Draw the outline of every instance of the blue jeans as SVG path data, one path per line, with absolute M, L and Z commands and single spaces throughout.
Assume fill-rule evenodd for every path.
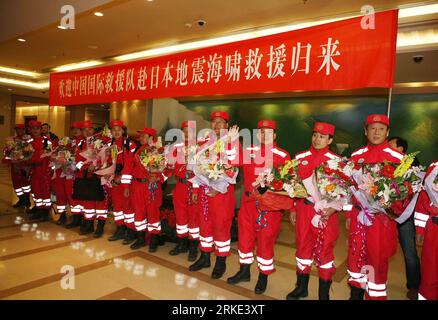
M 398 224 L 398 232 L 399 242 L 402 249 L 405 261 L 405 265 L 407 282 L 407 289 L 413 289 L 418 290 L 420 283 L 420 260 L 417 253 L 416 244 L 416 233 L 414 221 L 414 214 L 412 214 L 411 217 L 402 224 Z

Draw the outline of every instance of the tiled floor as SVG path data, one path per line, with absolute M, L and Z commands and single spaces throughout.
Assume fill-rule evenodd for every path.
M 188 272 L 189 263 L 186 255 L 170 256 L 167 252 L 175 245 L 170 243 L 160 247 L 155 254 L 148 253 L 146 247 L 134 252 L 127 246 L 123 246 L 120 241 L 114 242 L 107 241 L 108 236 L 114 231 L 114 225 L 111 220 L 106 224 L 104 237 L 96 240 L 90 236 L 79 236 L 77 229 L 69 230 L 49 222 L 39 223 L 25 231 L 22 225 L 14 224 L 17 216 L 25 216 L 22 210 L 12 208 L 10 204 L 16 201 L 13 191 L 7 166 L 0 166 L 0 299 L 7 299 L 183 299 L 283 299 L 295 284 L 294 230 L 285 217 L 275 250 L 277 272 L 269 277 L 269 286 L 264 295 L 255 295 L 253 291 L 257 278 L 256 265 L 252 266 L 252 282 L 231 286 L 226 283 L 226 278 L 234 274 L 238 269 L 238 258 L 236 254 L 236 243 L 233 244 L 233 252 L 227 263 L 227 272 L 221 280 L 214 280 L 210 277 L 211 269 L 194 272 Z M 346 230 L 341 226 L 341 235 L 335 248 L 337 270 L 331 292 L 331 299 L 347 299 L 349 295 L 346 267 Z M 390 261 L 389 288 L 389 299 L 405 299 L 405 280 L 403 259 L 399 249 L 397 253 Z M 317 299 L 318 279 L 316 273 L 312 272 L 309 288 L 309 299 Z

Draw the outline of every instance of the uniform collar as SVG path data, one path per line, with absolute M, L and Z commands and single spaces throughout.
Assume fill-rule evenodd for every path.
M 382 150 L 390 146 L 389 145 L 389 144 L 387 140 L 384 141 L 384 142 L 378 145 L 374 145 L 370 143 L 367 144 L 368 149 L 371 150 Z
M 325 153 L 329 151 L 329 146 L 326 147 L 322 149 L 317 149 L 319 150 L 315 149 L 311 144 L 310 151 L 313 154 L 320 154 Z

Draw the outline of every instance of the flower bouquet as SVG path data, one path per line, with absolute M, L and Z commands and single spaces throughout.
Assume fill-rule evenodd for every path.
M 310 177 L 304 180 L 304 184 L 313 201 L 316 214 L 314 216 L 311 224 L 317 228 L 325 228 L 328 217 L 323 213 L 328 209 L 333 209 L 336 211 L 341 211 L 345 205 L 349 204 L 351 200 L 351 192 L 350 187 L 354 185 L 354 181 L 352 178 L 352 174 L 354 167 L 354 163 L 344 158 L 336 158 L 327 161 L 315 169 L 315 173 Z
M 75 155 L 72 140 L 67 137 L 63 137 L 59 142 L 58 146 L 52 152 L 48 153 L 51 161 L 50 165 L 54 170 L 61 169 L 61 177 L 65 177 L 70 178 L 74 177 L 75 171 L 76 170 Z
M 260 173 L 253 185 L 259 191 L 253 193 L 254 197 L 258 200 L 258 205 L 259 209 L 264 211 L 285 210 L 291 209 L 293 205 L 293 201 L 291 198 L 307 198 L 307 193 L 301 180 L 298 175 L 298 160 L 287 160 L 284 164 L 274 167 L 268 168 Z
M 29 160 L 32 156 L 34 152 L 34 149 L 29 141 L 31 140 L 31 136 L 23 136 L 23 139 L 17 139 L 14 137 L 10 137 L 6 138 L 6 146 L 4 152 L 5 159 L 9 160 L 15 163 Z
M 351 189 L 355 197 L 359 202 L 362 209 L 358 217 L 360 223 L 367 226 L 372 225 L 376 214 L 382 213 L 395 220 L 400 223 L 404 222 L 413 212 L 418 194 L 422 189 L 422 182 L 425 174 L 422 167 L 412 167 L 413 160 L 418 152 L 404 156 L 399 165 L 388 162 L 364 165 L 362 169 L 353 173 L 353 177 L 356 182 L 358 187 L 352 187 Z
M 238 173 L 238 168 L 234 166 L 230 163 L 231 158 L 228 154 L 226 148 L 226 141 L 235 136 L 235 130 L 231 129 L 225 136 L 213 143 L 199 148 L 194 158 L 189 161 L 187 168 L 188 170 L 193 172 L 194 176 L 188 180 L 193 184 L 205 187 L 208 193 L 212 195 L 216 192 L 222 193 L 226 193 L 229 185 L 231 184 L 235 184 Z

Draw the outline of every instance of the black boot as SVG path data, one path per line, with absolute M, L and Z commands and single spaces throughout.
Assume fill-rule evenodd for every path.
M 159 244 L 160 238 L 158 234 L 151 234 L 149 248 L 149 252 L 151 252 L 152 253 L 157 251 L 157 248 Z
M 72 222 L 66 225 L 65 227 L 68 229 L 75 228 L 75 227 L 79 227 L 81 224 L 81 215 L 77 214 L 73 214 Z
M 41 212 L 39 221 L 42 222 L 50 221 L 50 209 L 41 209 Z
M 137 238 L 137 232 L 130 228 L 127 228 L 126 233 L 126 235 L 123 242 L 121 243 L 124 245 L 128 245 L 133 243 Z
M 350 296 L 349 300 L 364 300 L 364 296 L 365 290 L 361 288 L 358 288 L 354 286 L 350 285 L 350 291 L 351 289 Z
M 256 294 L 261 294 L 265 292 L 267 287 L 268 277 L 268 275 L 261 273 L 259 273 L 259 275 L 257 283 L 254 290 Z
M 297 280 L 295 289 L 287 295 L 286 299 L 289 300 L 297 300 L 300 298 L 306 297 L 308 296 L 308 292 L 309 274 L 299 274 L 297 271 Z
M 94 232 L 94 220 L 86 220 L 84 219 L 81 225 L 80 230 L 80 235 L 84 235 L 89 234 Z
M 126 226 L 122 225 L 117 225 L 117 228 L 115 232 L 112 236 L 108 238 L 108 241 L 115 241 L 117 240 L 124 239 L 126 235 Z
M 96 230 L 93 236 L 95 238 L 99 238 L 103 235 L 104 231 L 104 226 L 106 222 L 105 220 L 98 220 L 98 221 L 97 225 Z
M 196 260 L 198 255 L 198 246 L 199 242 L 196 240 L 189 240 L 189 248 L 188 261 L 192 261 L 191 262 Z
M 30 200 L 29 193 L 24 193 L 23 198 L 23 207 L 28 208 L 30 208 L 31 204 Z
M 61 213 L 60 216 L 61 217 L 57 220 L 55 224 L 57 225 L 61 225 L 65 224 L 67 219 L 66 214 L 67 213 Z
M 207 252 L 201 251 L 201 255 L 200 257 L 194 264 L 190 265 L 189 270 L 190 271 L 198 271 L 202 269 L 203 268 L 209 268 L 211 265 L 210 261 L 210 257 L 211 253 L 209 252 Z
M 24 194 L 19 196 L 18 197 L 19 200 L 13 205 L 13 208 L 19 208 L 24 207 Z
M 227 283 L 230 284 L 236 284 L 242 282 L 249 282 L 251 277 L 250 276 L 250 270 L 251 264 L 240 264 L 240 268 L 238 272 L 233 276 L 227 279 Z
M 218 256 L 216 258 L 216 262 L 213 270 L 211 276 L 214 279 L 218 279 L 222 277 L 226 270 L 226 257 Z
M 30 210 L 28 211 L 28 215 L 27 220 L 30 221 L 39 221 L 41 219 L 42 213 L 41 209 L 40 209 L 35 206 Z
M 319 281 L 319 287 L 318 292 L 319 300 L 330 300 L 329 295 L 329 293 L 332 282 L 330 279 L 330 281 L 326 281 L 320 278 Z
M 146 233 L 145 231 L 139 231 L 141 232 L 137 232 L 136 237 L 137 235 L 137 239 L 130 247 L 131 249 L 136 250 L 146 246 L 146 241 L 145 237 Z
M 181 253 L 186 253 L 188 250 L 188 238 L 186 237 L 182 237 L 184 238 L 178 238 L 177 246 L 171 250 L 170 249 L 169 255 L 174 256 L 178 255 Z

